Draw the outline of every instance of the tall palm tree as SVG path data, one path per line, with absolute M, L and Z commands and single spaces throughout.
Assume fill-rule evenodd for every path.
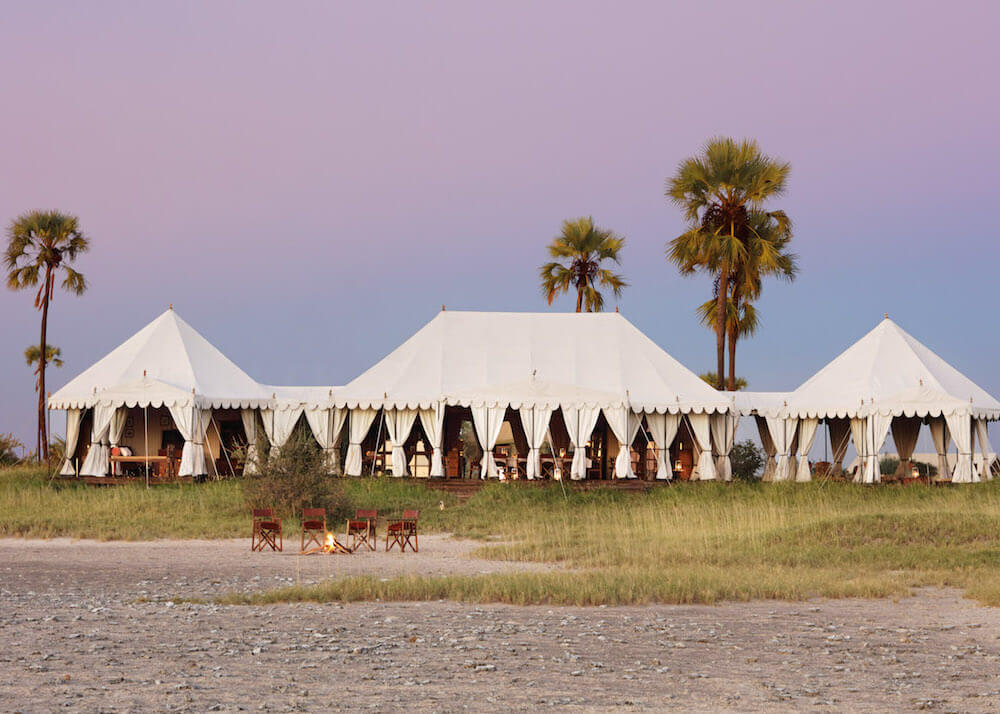
M 31 367 L 38 364 L 33 371 L 36 376 L 36 392 L 39 386 L 38 377 L 40 369 L 41 357 L 41 351 L 38 345 L 30 345 L 24 352 L 27 365 Z M 57 367 L 63 367 L 63 361 L 61 355 L 61 348 L 48 344 L 46 346 L 46 364 L 51 364 Z
M 48 460 L 48 446 L 45 415 L 46 398 L 45 373 L 48 352 L 46 342 L 49 305 L 54 295 L 56 277 L 60 270 L 65 274 L 60 286 L 78 296 L 86 290 L 85 277 L 69 265 L 80 254 L 88 250 L 89 241 L 80 230 L 77 217 L 53 211 L 31 211 L 13 220 L 7 230 L 8 243 L 5 251 L 4 262 L 7 269 L 7 286 L 15 290 L 38 286 L 33 305 L 42 312 L 38 367 L 38 460 Z
M 563 222 L 561 234 L 554 239 L 547 249 L 554 260 L 540 267 L 541 286 L 550 306 L 558 295 L 577 290 L 576 312 L 586 311 L 591 312 L 602 311 L 605 298 L 598 288 L 602 287 L 611 289 L 616 298 L 620 297 L 622 290 L 628 285 L 622 276 L 600 266 L 605 260 L 621 264 L 620 252 L 624 246 L 625 239 L 595 225 L 591 216 Z
M 716 308 L 714 324 L 716 335 L 718 389 L 724 388 L 725 358 L 727 335 L 726 304 L 733 293 L 734 277 L 746 262 L 756 261 L 762 274 L 779 270 L 772 244 L 758 246 L 756 257 L 750 244 L 758 238 L 761 230 L 779 237 L 781 247 L 791 239 L 791 223 L 783 211 L 767 211 L 764 206 L 767 201 L 783 194 L 791 165 L 764 155 L 756 141 L 717 137 L 707 142 L 700 155 L 683 160 L 667 185 L 666 197 L 683 209 L 688 229 L 667 244 L 667 258 L 675 263 L 683 275 L 705 270 L 714 275 Z

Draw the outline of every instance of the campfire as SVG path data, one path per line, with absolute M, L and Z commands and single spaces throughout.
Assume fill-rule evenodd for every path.
M 302 552 L 304 554 L 351 554 L 352 550 L 340 543 L 332 532 L 326 531 L 324 539 L 324 543 L 322 547 L 315 547 Z

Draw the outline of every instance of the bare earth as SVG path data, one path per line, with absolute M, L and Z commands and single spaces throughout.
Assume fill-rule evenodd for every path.
M 548 567 L 485 561 L 468 557 L 477 544 L 428 535 L 419 554 L 366 553 L 349 556 L 309 556 L 249 552 L 248 541 L 117 543 L 0 539 L 0 711 L 293 711 L 346 710 L 492 711 L 555 708 L 590 711 L 616 708 L 698 711 L 937 711 L 982 712 L 1000 710 L 1000 610 L 976 606 L 955 592 L 928 590 L 901 602 L 862 600 L 734 603 L 717 606 L 660 606 L 608 608 L 480 606 L 451 603 L 288 605 L 256 607 L 174 604 L 169 597 L 203 597 L 351 574 L 477 573 Z

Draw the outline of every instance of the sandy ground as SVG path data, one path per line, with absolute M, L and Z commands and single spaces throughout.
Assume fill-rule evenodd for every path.
M 860 600 L 605 608 L 478 606 L 450 603 L 290 605 L 256 607 L 174 604 L 169 597 L 204 597 L 235 590 L 246 591 L 355 573 L 472 573 L 509 571 L 524 566 L 471 559 L 474 543 L 427 536 L 419 554 L 368 553 L 350 556 L 302 557 L 292 554 L 250 554 L 247 541 L 124 543 L 0 539 L 0 711 L 296 711 L 341 710 L 496 711 L 553 708 L 590 711 L 617 708 L 696 711 L 1000 711 L 1000 610 L 979 607 L 950 591 L 927 590 L 901 602 Z

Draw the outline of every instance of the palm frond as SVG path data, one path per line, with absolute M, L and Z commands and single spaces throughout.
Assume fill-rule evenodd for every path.
M 625 239 L 608 230 L 596 226 L 591 216 L 563 221 L 561 233 L 550 244 L 547 249 L 553 261 L 545 264 L 540 268 L 541 288 L 550 305 L 561 294 L 579 290 L 587 311 L 596 311 L 603 308 L 604 300 L 595 285 L 600 284 L 611 288 L 617 298 L 627 284 L 623 277 L 600 267 L 603 261 L 611 261 L 621 265 L 621 253 L 625 244 Z

